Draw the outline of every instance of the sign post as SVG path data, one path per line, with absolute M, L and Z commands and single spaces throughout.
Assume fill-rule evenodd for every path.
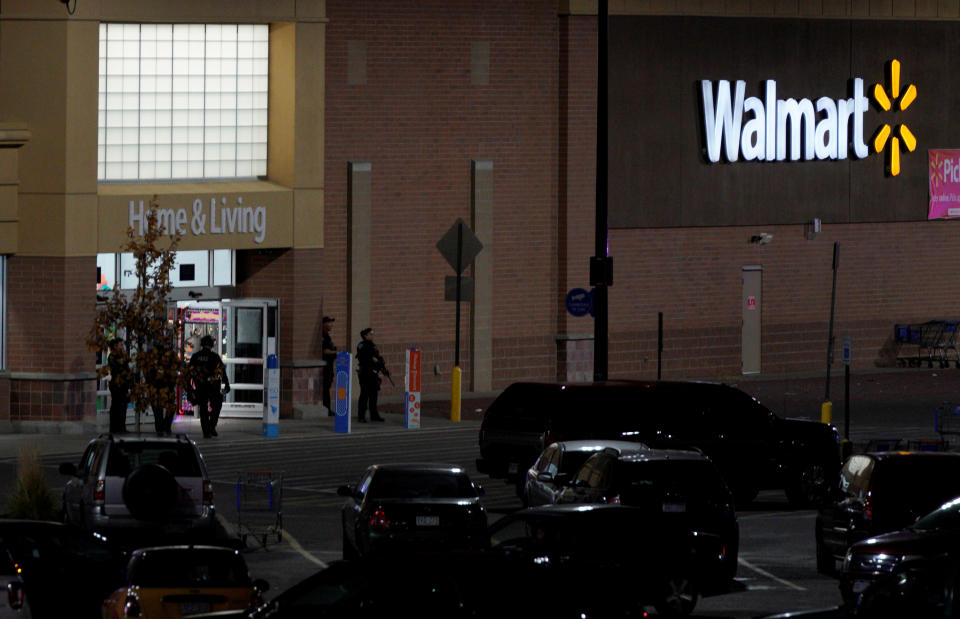
M 353 359 L 353 355 L 345 350 L 337 353 L 335 364 L 335 391 L 336 395 L 334 407 L 335 411 L 335 433 L 351 433 L 351 410 L 352 406 L 351 389 L 351 383 Z
M 405 394 L 404 398 L 405 406 L 404 426 L 409 429 L 416 429 L 420 428 L 421 406 L 421 350 L 412 347 L 405 354 Z
M 462 297 L 463 272 L 483 248 L 483 244 L 462 219 L 458 218 L 436 245 L 437 249 L 454 269 L 456 274 L 454 285 L 455 289 L 456 312 L 455 323 L 455 364 L 452 372 L 451 395 L 451 421 L 460 422 L 461 370 L 459 365 L 460 355 L 460 304 Z
M 264 409 L 263 426 L 263 436 L 268 437 L 278 437 L 278 430 L 280 395 L 280 380 L 278 358 L 274 353 L 267 356 L 267 396 Z

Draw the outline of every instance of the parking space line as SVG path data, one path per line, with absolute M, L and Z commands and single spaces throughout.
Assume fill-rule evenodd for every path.
M 799 591 L 806 591 L 806 588 L 795 584 L 780 578 L 741 558 L 738 558 L 738 563 L 751 570 L 763 576 L 790 588 Z
M 328 564 L 314 556 L 305 549 L 301 545 L 286 529 L 282 529 L 282 538 L 289 543 L 293 550 L 309 561 L 324 569 L 328 567 Z

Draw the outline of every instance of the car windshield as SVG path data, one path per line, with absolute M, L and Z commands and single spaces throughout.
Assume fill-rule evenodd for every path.
M 466 474 L 440 471 L 421 471 L 381 470 L 374 475 L 369 491 L 369 497 L 374 498 L 473 498 L 477 497 L 477 493 Z
M 911 528 L 917 530 L 960 530 L 960 498 L 956 498 L 946 503 L 936 510 L 920 518 Z
M 201 476 L 200 466 L 192 446 L 186 443 L 160 442 L 155 443 L 143 442 L 118 442 L 113 443 L 109 451 L 107 466 L 107 475 L 113 477 L 124 477 L 139 466 L 146 464 L 158 464 L 168 469 L 175 477 L 197 477 Z
M 169 551 L 147 551 L 131 560 L 128 579 L 131 585 L 145 587 L 186 588 L 191 587 L 244 587 L 250 584 L 249 576 L 245 563 L 238 555 L 231 552 L 211 551 L 193 548 L 185 550 Z

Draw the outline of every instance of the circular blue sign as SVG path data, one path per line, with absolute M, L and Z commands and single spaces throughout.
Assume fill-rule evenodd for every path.
M 581 288 L 570 289 L 566 296 L 566 307 L 568 312 L 575 317 L 581 317 L 592 313 L 593 305 L 593 297 L 592 292 Z

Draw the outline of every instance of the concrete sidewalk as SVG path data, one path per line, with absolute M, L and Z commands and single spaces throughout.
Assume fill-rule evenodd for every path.
M 904 368 L 879 372 L 853 374 L 850 381 L 851 421 L 851 440 L 865 442 L 875 437 L 901 436 L 911 439 L 933 439 L 938 437 L 933 427 L 934 409 L 946 401 L 960 402 L 960 370 Z M 782 417 L 802 417 L 819 420 L 826 387 L 825 375 L 777 377 L 745 377 L 733 384 L 754 396 Z M 80 453 L 90 438 L 106 428 L 105 420 L 99 420 L 96 428 L 71 428 L 72 434 L 54 426 L 23 425 L 18 433 L 0 434 L 0 458 L 15 457 L 22 447 L 32 445 L 42 454 L 63 453 Z M 325 414 L 299 419 L 280 419 L 280 438 L 315 434 L 334 434 L 334 419 Z M 210 441 L 254 441 L 263 436 L 261 419 L 222 418 L 218 426 L 219 437 Z M 362 435 L 403 429 L 400 398 L 387 398 L 381 409 L 387 421 L 383 423 L 352 423 L 351 434 Z M 428 398 L 422 405 L 422 428 L 450 425 L 450 399 Z M 496 396 L 495 393 L 465 394 L 461 404 L 461 423 L 477 424 L 482 418 L 483 412 Z M 843 434 L 844 410 L 844 385 L 842 368 L 831 376 L 830 394 L 833 405 L 833 422 Z M 207 439 L 203 439 L 197 418 L 184 416 L 175 421 L 174 432 L 188 434 L 202 446 Z M 153 431 L 152 417 L 147 415 L 142 418 L 141 431 L 147 435 Z M 128 429 L 133 430 L 132 416 L 128 421 Z

